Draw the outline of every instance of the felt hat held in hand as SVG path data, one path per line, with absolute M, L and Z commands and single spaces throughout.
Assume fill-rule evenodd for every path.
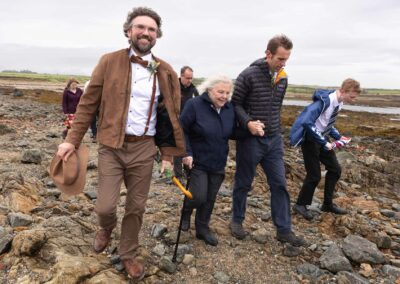
M 79 149 L 75 150 L 68 158 L 67 162 L 63 161 L 59 156 L 55 155 L 52 160 L 50 164 L 50 176 L 57 187 L 61 191 L 66 194 L 71 195 L 80 194 L 83 190 L 85 185 L 86 179 L 87 166 L 89 153 L 89 149 L 84 145 L 80 145 Z

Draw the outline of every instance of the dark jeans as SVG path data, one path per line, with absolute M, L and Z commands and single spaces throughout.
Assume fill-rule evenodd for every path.
M 310 205 L 316 188 L 321 178 L 321 171 L 320 162 L 325 165 L 327 172 L 325 179 L 324 200 L 324 204 L 328 205 L 332 204 L 333 193 L 337 182 L 341 175 L 341 168 L 337 160 L 335 152 L 332 150 L 328 151 L 324 149 L 322 145 L 311 140 L 306 137 L 306 138 L 301 147 L 302 147 L 303 156 L 305 167 L 307 173 L 297 200 L 297 205 Z
M 233 191 L 233 204 L 232 208 L 233 214 L 233 221 L 236 223 L 242 223 L 245 218 L 247 196 L 251 188 L 252 182 L 254 178 L 257 165 L 260 164 L 265 172 L 270 189 L 271 195 L 271 213 L 274 224 L 280 233 L 285 233 L 291 231 L 290 198 L 286 186 L 285 168 L 283 159 L 284 151 L 281 133 L 270 137 L 259 137 L 251 136 L 237 141 L 236 148 L 236 163 L 235 183 Z
M 190 176 L 191 180 L 189 189 L 193 196 L 193 200 L 186 199 L 185 204 L 185 209 L 191 212 L 193 208 L 197 208 L 195 221 L 196 231 L 202 233 L 209 231 L 209 225 L 210 219 L 214 206 L 219 189 L 223 181 L 225 176 L 223 171 L 219 172 L 208 172 L 193 168 L 191 171 Z
M 174 174 L 177 178 L 181 178 L 183 176 L 182 163 L 182 157 L 178 156 L 173 158 L 174 167 L 173 165 Z

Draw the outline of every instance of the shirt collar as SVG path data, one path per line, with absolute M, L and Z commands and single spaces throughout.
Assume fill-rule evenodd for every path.
M 140 57 L 144 60 L 149 61 L 149 62 L 153 60 L 153 57 L 151 53 L 148 54 Z M 130 47 L 129 57 L 133 55 L 137 56 L 136 52 L 131 48 Z
M 334 92 L 329 95 L 331 104 L 334 108 L 335 107 L 343 105 L 343 102 L 339 102 L 338 100 L 337 91 Z

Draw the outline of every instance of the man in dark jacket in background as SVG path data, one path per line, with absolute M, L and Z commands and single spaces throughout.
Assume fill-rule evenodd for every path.
M 360 83 L 353 79 L 346 79 L 342 84 L 341 88 L 335 91 L 329 90 L 317 90 L 313 96 L 313 103 L 306 107 L 296 120 L 291 129 L 290 136 L 290 141 L 292 145 L 297 146 L 301 145 L 305 167 L 307 174 L 304 181 L 296 203 L 293 208 L 295 212 L 299 214 L 309 221 L 314 217 L 306 206 L 311 204 L 314 192 L 321 178 L 321 170 L 320 163 L 324 164 L 327 171 L 325 178 L 324 201 L 321 210 L 327 212 L 331 212 L 337 214 L 345 214 L 348 212 L 333 203 L 333 193 L 337 182 L 341 175 L 341 169 L 333 149 L 343 147 L 349 143 L 350 139 L 341 135 L 334 125 L 336 118 L 344 103 L 353 102 L 361 92 Z M 335 141 L 330 142 L 328 136 L 332 137 Z
M 179 82 L 180 80 L 181 100 L 181 111 L 183 110 L 184 106 L 188 100 L 199 95 L 198 91 L 192 82 L 193 80 L 193 69 L 188 66 L 184 66 L 181 68 Z M 181 179 L 183 175 L 182 166 L 182 157 L 174 157 L 174 175 L 179 179 Z
M 237 140 L 236 151 L 236 163 L 237 163 L 233 193 L 232 219 L 230 226 L 232 235 L 241 240 L 247 235 L 242 226 L 245 216 L 247 195 L 251 188 L 257 164 L 260 164 L 266 174 L 271 194 L 271 207 L 272 219 L 277 229 L 277 239 L 282 242 L 287 242 L 295 246 L 305 246 L 305 240 L 295 235 L 291 229 L 290 198 L 287 190 L 285 173 L 283 141 L 280 126 L 280 115 L 282 103 L 288 83 L 286 74 L 283 69 L 290 55 L 293 45 L 290 39 L 284 35 L 277 35 L 270 40 L 267 46 L 266 57 L 256 61 L 244 70 L 237 78 L 232 99 L 239 124 L 245 133 L 243 138 Z

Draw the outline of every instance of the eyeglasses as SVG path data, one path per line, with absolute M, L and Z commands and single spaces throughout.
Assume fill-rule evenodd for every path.
M 141 24 L 135 24 L 137 25 L 132 25 L 132 27 L 136 28 L 138 31 L 143 32 L 146 30 L 150 33 L 157 33 L 158 29 L 153 27 L 149 27 Z

